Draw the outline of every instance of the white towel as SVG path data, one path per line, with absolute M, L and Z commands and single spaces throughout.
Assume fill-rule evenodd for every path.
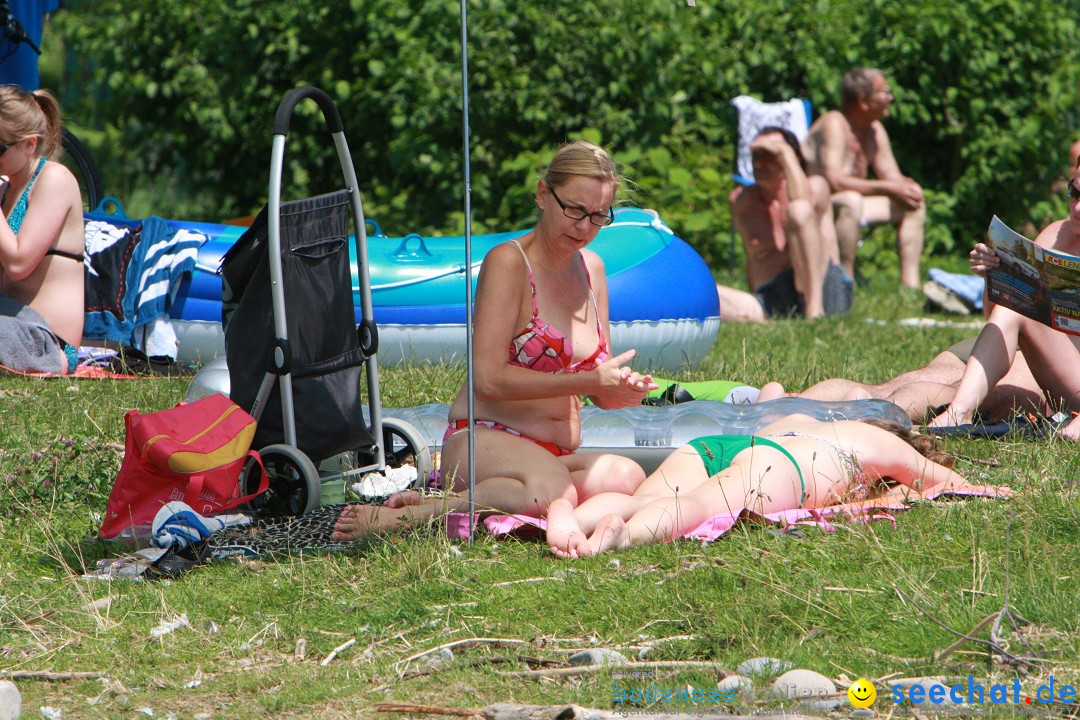
M 179 501 L 172 501 L 162 506 L 153 519 L 151 541 L 156 547 L 163 548 L 173 547 L 178 550 L 186 549 L 191 543 L 205 541 L 215 533 L 227 527 L 250 523 L 250 518 L 242 514 L 232 514 L 218 515 L 207 518 L 197 513 L 186 503 Z

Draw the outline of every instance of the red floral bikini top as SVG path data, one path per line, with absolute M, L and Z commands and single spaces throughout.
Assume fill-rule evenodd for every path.
M 532 297 L 532 320 L 512 341 L 509 350 L 509 364 L 547 373 L 574 372 L 592 370 L 609 357 L 609 350 L 600 319 L 587 268 L 586 275 L 590 288 L 590 297 L 596 316 L 597 329 L 599 338 L 598 345 L 594 352 L 586 358 L 576 363 L 572 362 L 573 348 L 567 337 L 557 329 L 539 317 L 536 288 L 532 271 L 525 253 L 516 240 L 511 240 L 522 254 L 527 267 Z

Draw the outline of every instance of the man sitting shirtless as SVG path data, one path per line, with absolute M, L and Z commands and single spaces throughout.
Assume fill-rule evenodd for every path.
M 750 292 L 717 285 L 722 315 L 726 320 L 761 322 L 773 316 L 796 314 L 811 318 L 846 312 L 851 307 L 853 286 L 838 265 L 839 257 L 827 182 L 820 176 L 808 177 L 798 141 L 789 130 L 769 126 L 760 132 L 750 145 L 755 181 L 754 185 L 736 188 L 729 197 L 733 221 L 743 241 L 747 260 L 747 276 Z
M 889 114 L 893 95 L 883 73 L 874 68 L 856 68 L 845 75 L 842 82 L 841 109 L 827 112 L 814 122 L 803 145 L 809 173 L 823 175 L 831 187 L 841 262 L 848 276 L 854 277 L 855 256 L 863 225 L 898 223 L 897 242 L 901 284 L 911 288 L 919 288 L 919 264 L 924 241 L 925 206 L 922 188 L 912 179 L 902 174 L 892 151 L 888 135 L 882 122 Z

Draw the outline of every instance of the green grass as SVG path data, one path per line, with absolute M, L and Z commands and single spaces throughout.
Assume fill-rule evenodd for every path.
M 143 717 L 138 708 L 181 718 L 368 717 L 379 701 L 474 707 L 504 702 L 612 707 L 612 685 L 635 686 L 606 672 L 572 678 L 520 679 L 502 673 L 526 667 L 524 657 L 563 662 L 576 649 L 607 646 L 646 660 L 710 660 L 728 668 L 757 654 L 779 657 L 834 678 L 971 674 L 987 682 L 1011 682 L 1016 670 L 989 662 L 983 647 L 971 643 L 940 663 L 932 655 L 956 639 L 901 596 L 901 592 L 952 629 L 967 631 L 1004 604 L 1007 576 L 1010 607 L 1033 623 L 1027 635 L 1046 663 L 1020 679 L 1029 693 L 1053 675 L 1058 685 L 1080 681 L 1080 448 L 1059 442 L 949 441 L 946 447 L 966 457 L 999 465 L 959 462 L 959 471 L 980 481 L 1009 485 L 1023 492 L 1011 501 L 981 499 L 921 505 L 896 516 L 896 523 L 840 523 L 835 534 L 812 529 L 793 535 L 743 526 L 710 546 L 685 541 L 571 563 L 555 561 L 539 542 L 479 540 L 474 546 L 454 544 L 429 529 L 366 543 L 347 555 L 295 555 L 275 560 L 217 562 L 172 582 L 140 583 L 81 579 L 81 568 L 116 550 L 91 538 L 122 455 L 124 411 L 168 408 L 182 398 L 187 380 L 79 381 L 3 378 L 0 398 L 0 670 L 100 671 L 109 682 L 19 680 L 25 717 L 37 717 L 43 704 L 63 709 L 63 718 Z M 796 388 L 833 375 L 876 381 L 924 363 L 939 350 L 974 333 L 966 328 L 903 328 L 894 321 L 923 313 L 921 299 L 884 280 L 861 287 L 853 314 L 838 320 L 725 326 L 704 364 L 680 377 L 737 379 L 756 385 L 775 379 Z M 451 400 L 463 375 L 461 368 L 416 367 L 382 370 L 383 402 L 391 408 Z M 446 643 L 476 637 L 523 641 L 523 645 L 478 644 L 456 649 L 453 661 L 439 666 L 401 660 Z M 660 688 L 714 688 L 715 672 L 677 668 L 657 672 Z M 190 624 L 156 639 L 150 631 L 183 613 Z M 357 642 L 324 667 L 320 661 L 350 638 Z M 892 705 L 883 681 L 876 708 L 883 717 Z M 653 712 L 716 708 L 652 703 Z M 1011 651 L 1023 652 L 1017 636 L 1009 635 Z M 303 661 L 295 656 L 299 640 L 307 646 Z

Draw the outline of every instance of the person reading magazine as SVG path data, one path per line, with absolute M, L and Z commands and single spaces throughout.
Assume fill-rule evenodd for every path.
M 987 279 L 986 301 L 993 304 L 988 319 L 973 348 L 954 398 L 948 408 L 929 424 L 934 427 L 947 427 L 971 423 L 977 406 L 1007 372 L 1018 349 L 1022 350 L 1037 381 L 1052 408 L 1074 415 L 1060 430 L 1060 435 L 1072 441 L 1080 438 L 1080 375 L 1076 371 L 1080 361 L 1080 324 L 1070 313 L 1070 302 L 1077 303 L 1080 284 L 1080 257 L 1071 257 L 1080 255 L 1080 166 L 1078 162 L 1067 185 L 1069 204 L 1068 216 L 1049 225 L 1039 233 L 1034 242 L 1020 242 L 992 223 L 990 243 L 978 243 L 970 254 L 971 270 Z M 1008 246 L 1007 251 L 995 251 L 994 242 Z

